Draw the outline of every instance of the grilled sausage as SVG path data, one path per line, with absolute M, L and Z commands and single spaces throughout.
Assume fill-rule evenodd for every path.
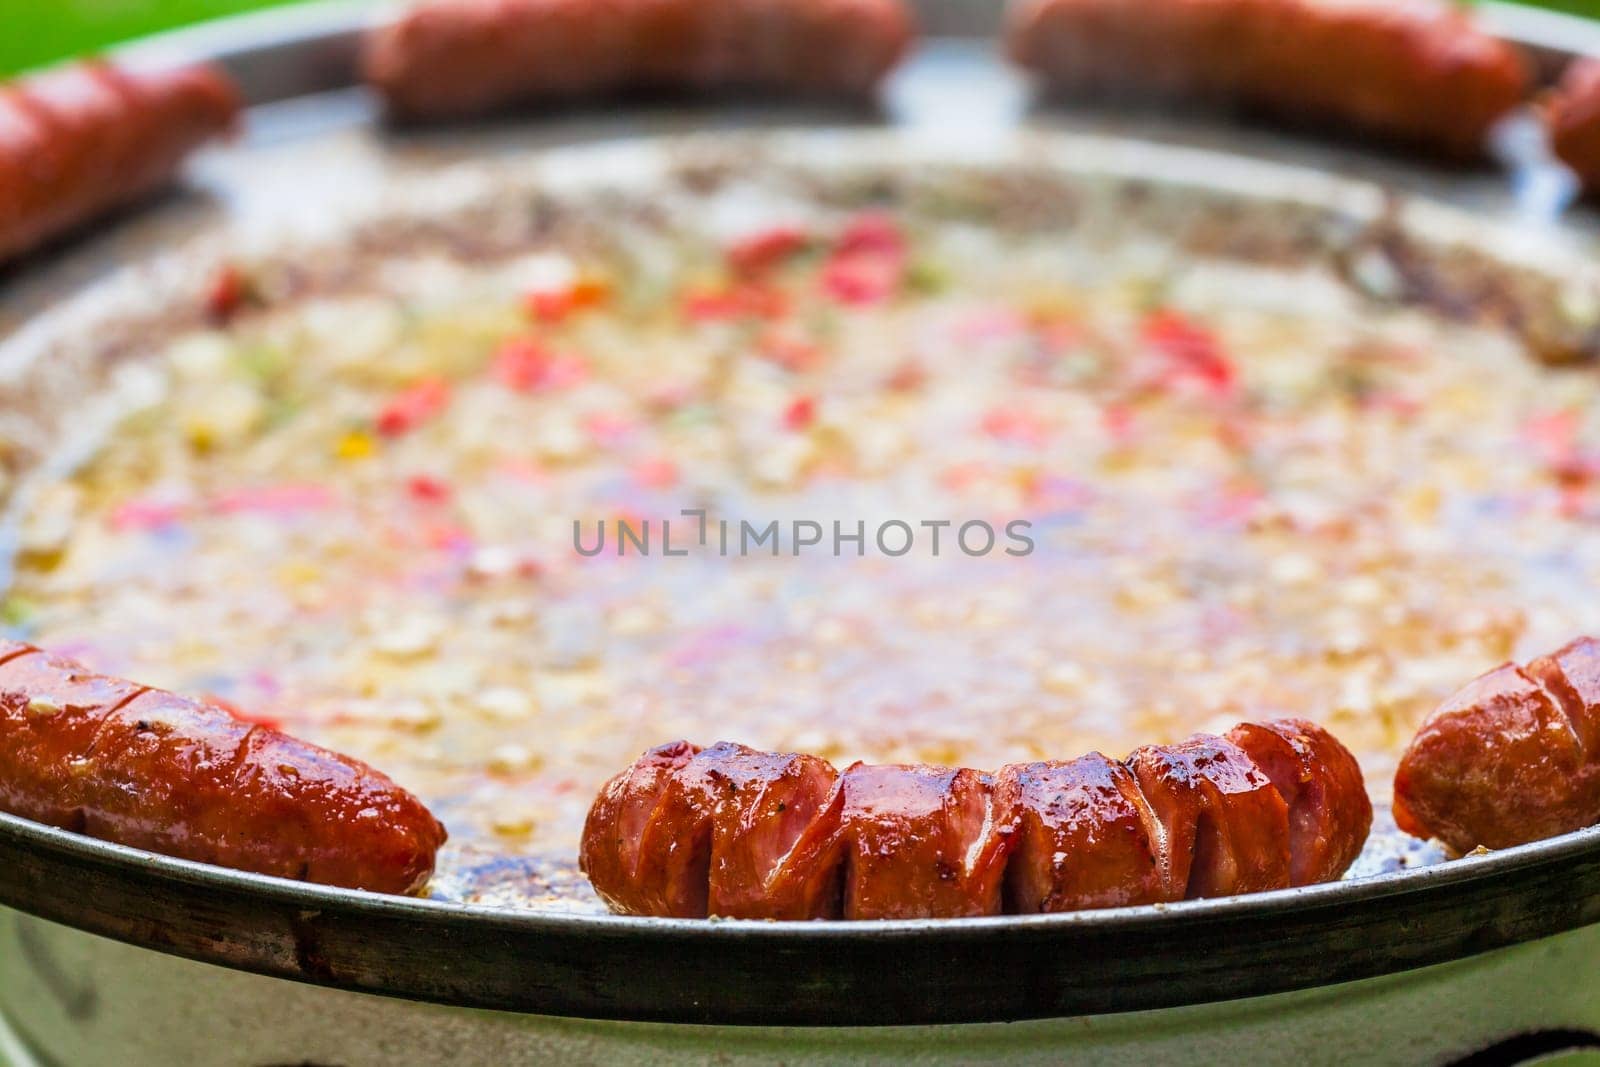
M 176 857 L 280 877 L 395 894 L 413 893 L 427 882 L 446 830 L 417 799 L 371 767 L 264 727 L 240 722 L 223 709 L 102 675 L 24 644 L 0 641 L 0 810 L 91 836 Z
M 1569 67 L 1558 86 L 1542 106 L 1541 115 L 1548 131 L 1554 155 L 1576 173 L 1586 191 L 1593 193 L 1600 190 L 1600 57 L 1579 59 Z
M 999 913 L 1008 842 L 1005 824 L 996 808 L 991 777 L 969 769 L 952 770 L 922 766 L 871 766 L 858 763 L 847 769 L 839 783 L 843 801 L 836 843 L 843 882 L 842 916 L 855 919 L 982 916 Z
M 1175 887 L 1168 866 L 1163 830 L 1128 766 L 1096 753 L 1077 759 L 1005 766 L 998 776 L 999 807 L 1015 813 L 1006 881 L 1006 910 L 1018 913 L 1056 912 L 1180 900 L 1186 887 Z M 1091 856 L 1092 863 L 1063 863 L 1064 856 Z
M 413 121 L 471 117 L 517 105 L 598 95 L 633 89 L 739 87 L 844 96 L 867 94 L 905 54 L 914 30 L 904 0 L 418 0 L 393 21 L 371 31 L 365 44 L 363 64 L 367 81 L 377 89 L 392 116 Z
M 1371 826 L 1371 803 L 1353 803 L 1350 798 L 1367 798 L 1362 773 L 1352 754 L 1327 731 L 1299 719 L 1281 719 L 1260 723 L 1247 723 L 1237 726 L 1226 735 L 1268 777 L 1287 806 L 1290 842 L 1290 883 L 1296 885 L 1314 884 L 1339 878 L 1352 861 Z
M 1058 89 L 1079 94 L 1125 96 L 1232 104 L 1288 123 L 1338 127 L 1461 160 L 1482 156 L 1489 127 L 1525 100 L 1531 83 L 1527 65 L 1518 50 L 1481 30 L 1461 6 L 1448 0 L 1018 0 L 1010 14 L 1007 35 L 1011 57 Z
M 1478 847 L 1501 848 L 1558 835 L 1600 822 L 1600 641 L 1584 636 L 1522 667 L 1507 663 L 1483 675 L 1446 700 L 1422 725 L 1402 758 L 1394 782 L 1394 814 L 1400 829 L 1419 837 L 1435 837 L 1459 853 Z
M 0 87 L 0 264 L 113 211 L 143 199 L 171 181 L 184 159 L 203 143 L 234 128 L 241 105 L 234 89 L 220 72 L 205 66 L 164 73 L 130 73 L 101 62 L 84 62 Z
M 629 914 L 776 919 L 947 917 L 1065 911 L 1251 892 L 1337 878 L 1360 852 L 1370 826 L 1371 809 L 1355 759 L 1329 733 L 1302 720 L 1243 725 L 1224 737 L 1201 735 L 1176 745 L 1141 748 L 1121 763 L 1095 753 L 1080 759 L 1009 765 L 996 774 L 928 767 L 853 765 L 841 774 L 816 756 L 769 754 L 726 742 L 702 750 L 684 741 L 653 749 L 602 788 L 585 825 L 579 864 L 611 909 Z

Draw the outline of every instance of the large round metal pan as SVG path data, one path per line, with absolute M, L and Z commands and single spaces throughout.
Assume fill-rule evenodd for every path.
M 733 1024 L 854 1025 L 974 1022 L 1118 1012 L 1254 996 L 1368 977 L 1450 960 L 1600 922 L 1600 828 L 1460 861 L 1252 897 L 1038 917 L 862 923 L 709 922 L 530 913 L 315 887 L 156 856 L 0 815 L 0 904 L 136 945 L 267 975 L 444 1004 L 595 1018 Z M 310 104 L 258 108 L 251 139 L 205 163 L 201 180 L 223 210 L 270 213 L 248 180 L 263 145 L 356 136 L 372 161 L 420 151 L 453 154 L 693 128 L 709 118 L 645 109 L 392 139 L 376 131 L 371 104 L 350 91 L 362 7 L 318 4 L 186 32 L 139 46 L 140 56 L 215 57 L 233 71 L 257 106 L 335 90 Z M 1506 221 L 1528 204 L 1503 174 L 1455 177 L 1333 146 L 1222 126 L 1087 115 L 1066 120 L 1028 112 L 1022 87 L 978 37 L 992 31 L 997 4 L 946 2 L 924 4 L 926 28 L 945 39 L 931 42 L 891 86 L 887 124 L 917 128 L 945 126 L 958 106 L 972 131 L 1075 124 L 1103 146 L 1107 137 L 1177 141 L 1189 145 L 1141 163 L 1225 169 L 1239 154 L 1273 161 L 1244 164 L 1256 184 L 1349 171 Z M 180 223 L 189 233 L 214 221 L 180 203 L 0 280 L 0 330 L 69 294 L 113 261 L 132 258 Z M 1529 45 L 1549 72 L 1586 40 L 1600 52 L 1600 31 L 1583 22 L 1486 4 L 1493 25 Z M 795 120 L 745 108 L 736 113 L 741 124 Z M 25 326 L 0 343 L 5 366 L 31 329 Z M 1593 230 L 1580 214 L 1563 237 Z M 1383 200 L 1379 187 L 1362 180 L 1356 192 Z M 1236 154 L 1196 153 L 1196 143 Z

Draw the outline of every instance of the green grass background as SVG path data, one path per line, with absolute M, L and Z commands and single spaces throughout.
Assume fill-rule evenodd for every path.
M 283 6 L 288 0 L 0 0 L 0 73 L 11 73 L 161 30 L 208 19 L 271 6 Z
M 0 74 L 40 65 L 54 59 L 79 54 L 134 37 L 191 22 L 264 7 L 282 5 L 290 0 L 0 0 Z M 1540 5 L 1600 17 L 1600 0 L 1536 0 Z

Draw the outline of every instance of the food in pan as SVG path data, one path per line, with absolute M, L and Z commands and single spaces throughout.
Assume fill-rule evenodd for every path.
M 1075 93 L 1231 104 L 1290 123 L 1329 126 L 1426 149 L 1447 158 L 1482 157 L 1489 128 L 1522 102 L 1530 90 L 1529 72 L 1517 50 L 1478 27 L 1469 9 L 1448 0 L 1019 0 L 1011 13 L 1007 39 L 1012 56 L 1057 89 Z
M 1555 836 L 1600 822 L 1600 640 L 1583 637 L 1521 666 L 1508 663 L 1480 676 L 1449 698 L 1425 721 L 1403 757 L 1394 781 L 1394 814 L 1401 829 L 1421 837 L 1436 837 L 1459 853 L 1479 847 L 1500 848 Z
M 924 766 L 852 765 L 841 774 L 817 757 L 766 753 L 725 742 L 703 750 L 683 741 L 651 750 L 606 785 L 593 805 L 584 830 L 581 863 L 600 895 L 618 912 L 659 916 L 794 919 L 936 918 L 1065 911 L 1245 893 L 1336 879 L 1359 856 L 1373 815 L 1355 758 L 1330 733 L 1307 721 L 1287 719 L 1239 726 L 1224 736 L 1200 735 L 1174 745 L 1142 747 L 1120 763 L 1100 755 L 1008 765 L 995 774 Z
M 426 884 L 446 831 L 419 800 L 367 765 L 299 740 L 267 725 L 240 720 L 223 708 L 91 672 L 78 664 L 18 642 L 0 641 L 0 810 L 133 847 L 262 874 L 394 894 L 412 893 Z
M 576 865 L 586 812 L 603 782 L 663 738 L 718 735 L 827 762 L 992 768 L 1160 744 L 1286 714 L 1323 724 L 1385 783 L 1418 723 L 1453 687 L 1488 663 L 1600 629 L 1596 467 L 1600 381 L 1588 367 L 1538 363 L 1525 333 L 1551 307 L 1574 338 L 1593 335 L 1581 272 L 1552 280 L 1413 241 L 1385 224 L 1189 187 L 1071 173 L 1041 146 L 1015 161 L 918 166 L 895 138 L 835 132 L 787 151 L 784 139 L 613 147 L 505 169 L 477 164 L 395 184 L 390 213 L 340 239 L 232 261 L 176 298 L 139 288 L 140 324 L 113 319 L 55 342 L 28 373 L 0 380 L 0 458 L 16 551 L 0 618 L 12 635 L 106 672 L 229 708 L 392 775 L 450 828 L 426 892 L 438 898 L 553 911 L 604 908 Z M 1396 831 L 1384 796 L 1356 874 L 1437 856 Z M 1344 861 L 1342 837 L 1320 854 L 1290 848 L 1290 881 L 1329 877 Z
M 172 181 L 181 163 L 200 145 L 233 130 L 241 106 L 234 88 L 218 70 L 203 66 L 158 73 L 127 71 L 99 61 L 71 65 L 0 86 L 0 264 L 147 196 Z
M 1600 187 L 1600 59 L 1584 58 L 1574 62 L 1564 74 L 1559 85 L 1542 104 L 1541 113 L 1549 133 L 1554 154 L 1575 172 L 1585 189 L 1592 192 Z
M 470 116 L 514 106 L 641 89 L 768 89 L 845 96 L 868 94 L 904 54 L 913 34 L 912 18 L 903 0 L 419 0 L 370 34 L 365 44 L 364 73 L 395 117 L 424 120 Z

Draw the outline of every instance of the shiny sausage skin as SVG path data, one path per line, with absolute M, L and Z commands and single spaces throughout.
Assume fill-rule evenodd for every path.
M 1444 702 L 1422 725 L 1402 758 L 1394 781 L 1394 814 L 1399 828 L 1415 836 L 1436 838 L 1462 854 L 1476 847 L 1501 848 L 1558 835 L 1600 822 L 1600 640 L 1583 636 L 1549 656 L 1540 657 L 1521 667 L 1507 663 L 1477 678 Z
M 1600 190 L 1600 59 L 1591 57 L 1577 60 L 1568 68 L 1559 85 L 1542 106 L 1541 113 L 1548 132 L 1554 154 L 1576 173 L 1586 191 L 1592 194 Z
M 752 88 L 852 97 L 869 93 L 905 53 L 914 34 L 912 20 L 903 0 L 417 0 L 393 21 L 374 29 L 365 41 L 363 64 L 366 79 L 382 97 L 392 117 L 422 121 L 469 117 L 527 104 L 643 89 Z
M 166 73 L 128 73 L 102 62 L 84 62 L 0 86 L 0 264 L 120 208 L 136 203 L 172 181 L 184 159 L 208 140 L 233 130 L 240 110 L 239 98 L 229 81 L 213 67 L 193 67 Z
M 1170 892 L 1189 897 L 1208 897 L 1254 892 L 1289 886 L 1290 848 L 1286 802 L 1270 781 L 1235 744 L 1222 737 L 1197 737 L 1173 746 L 1149 746 L 1136 750 L 1127 761 L 1160 826 L 1160 838 L 1165 842 L 1163 868 Z
M 844 877 L 842 916 L 854 919 L 879 919 L 980 916 L 999 913 L 1009 831 L 1004 815 L 996 809 L 992 779 L 974 770 L 912 766 L 872 766 L 858 763 L 846 770 L 839 784 L 844 801 L 837 838 Z
M 1371 827 L 1372 811 L 1366 796 L 1362 773 L 1355 757 L 1326 730 L 1301 719 L 1288 718 L 1259 723 L 1243 723 L 1225 735 L 1268 777 L 1286 804 L 1290 845 L 1290 881 L 1293 886 L 1314 884 L 1337 879 L 1353 860 L 1352 843 L 1364 842 Z
M 1015 813 L 1007 875 L 1005 911 L 1022 914 L 1056 912 L 1179 900 L 1187 887 L 1175 886 L 1168 870 L 1162 830 L 1131 769 L 1096 752 L 1075 760 L 1009 765 L 999 772 L 997 791 L 1001 808 Z M 1063 863 L 1059 856 L 1092 856 L 1094 863 Z
M 815 756 L 768 754 L 725 742 L 702 750 L 684 741 L 653 749 L 605 786 L 588 814 L 579 864 L 611 909 L 628 914 L 772 919 L 952 917 L 1068 911 L 1252 892 L 1337 878 L 1359 854 L 1370 826 L 1371 808 L 1354 757 L 1320 726 L 1291 719 L 1241 726 L 1225 737 L 1201 735 L 1175 745 L 1144 747 L 1120 763 L 1096 753 L 1074 760 L 1009 765 L 996 774 L 921 766 L 853 765 L 841 774 Z
M 1339 127 L 1459 160 L 1482 156 L 1489 127 L 1525 100 L 1531 77 L 1521 53 L 1480 29 L 1462 6 L 1447 0 L 1019 0 L 1011 9 L 1007 35 L 1012 58 L 1058 89 L 1074 93 L 1230 104 L 1289 123 Z
M 223 709 L 92 672 L 26 644 L 0 641 L 0 810 L 102 839 L 171 856 L 280 877 L 395 894 L 415 893 L 427 882 L 446 830 L 417 799 L 371 767 L 264 727 L 240 722 Z

